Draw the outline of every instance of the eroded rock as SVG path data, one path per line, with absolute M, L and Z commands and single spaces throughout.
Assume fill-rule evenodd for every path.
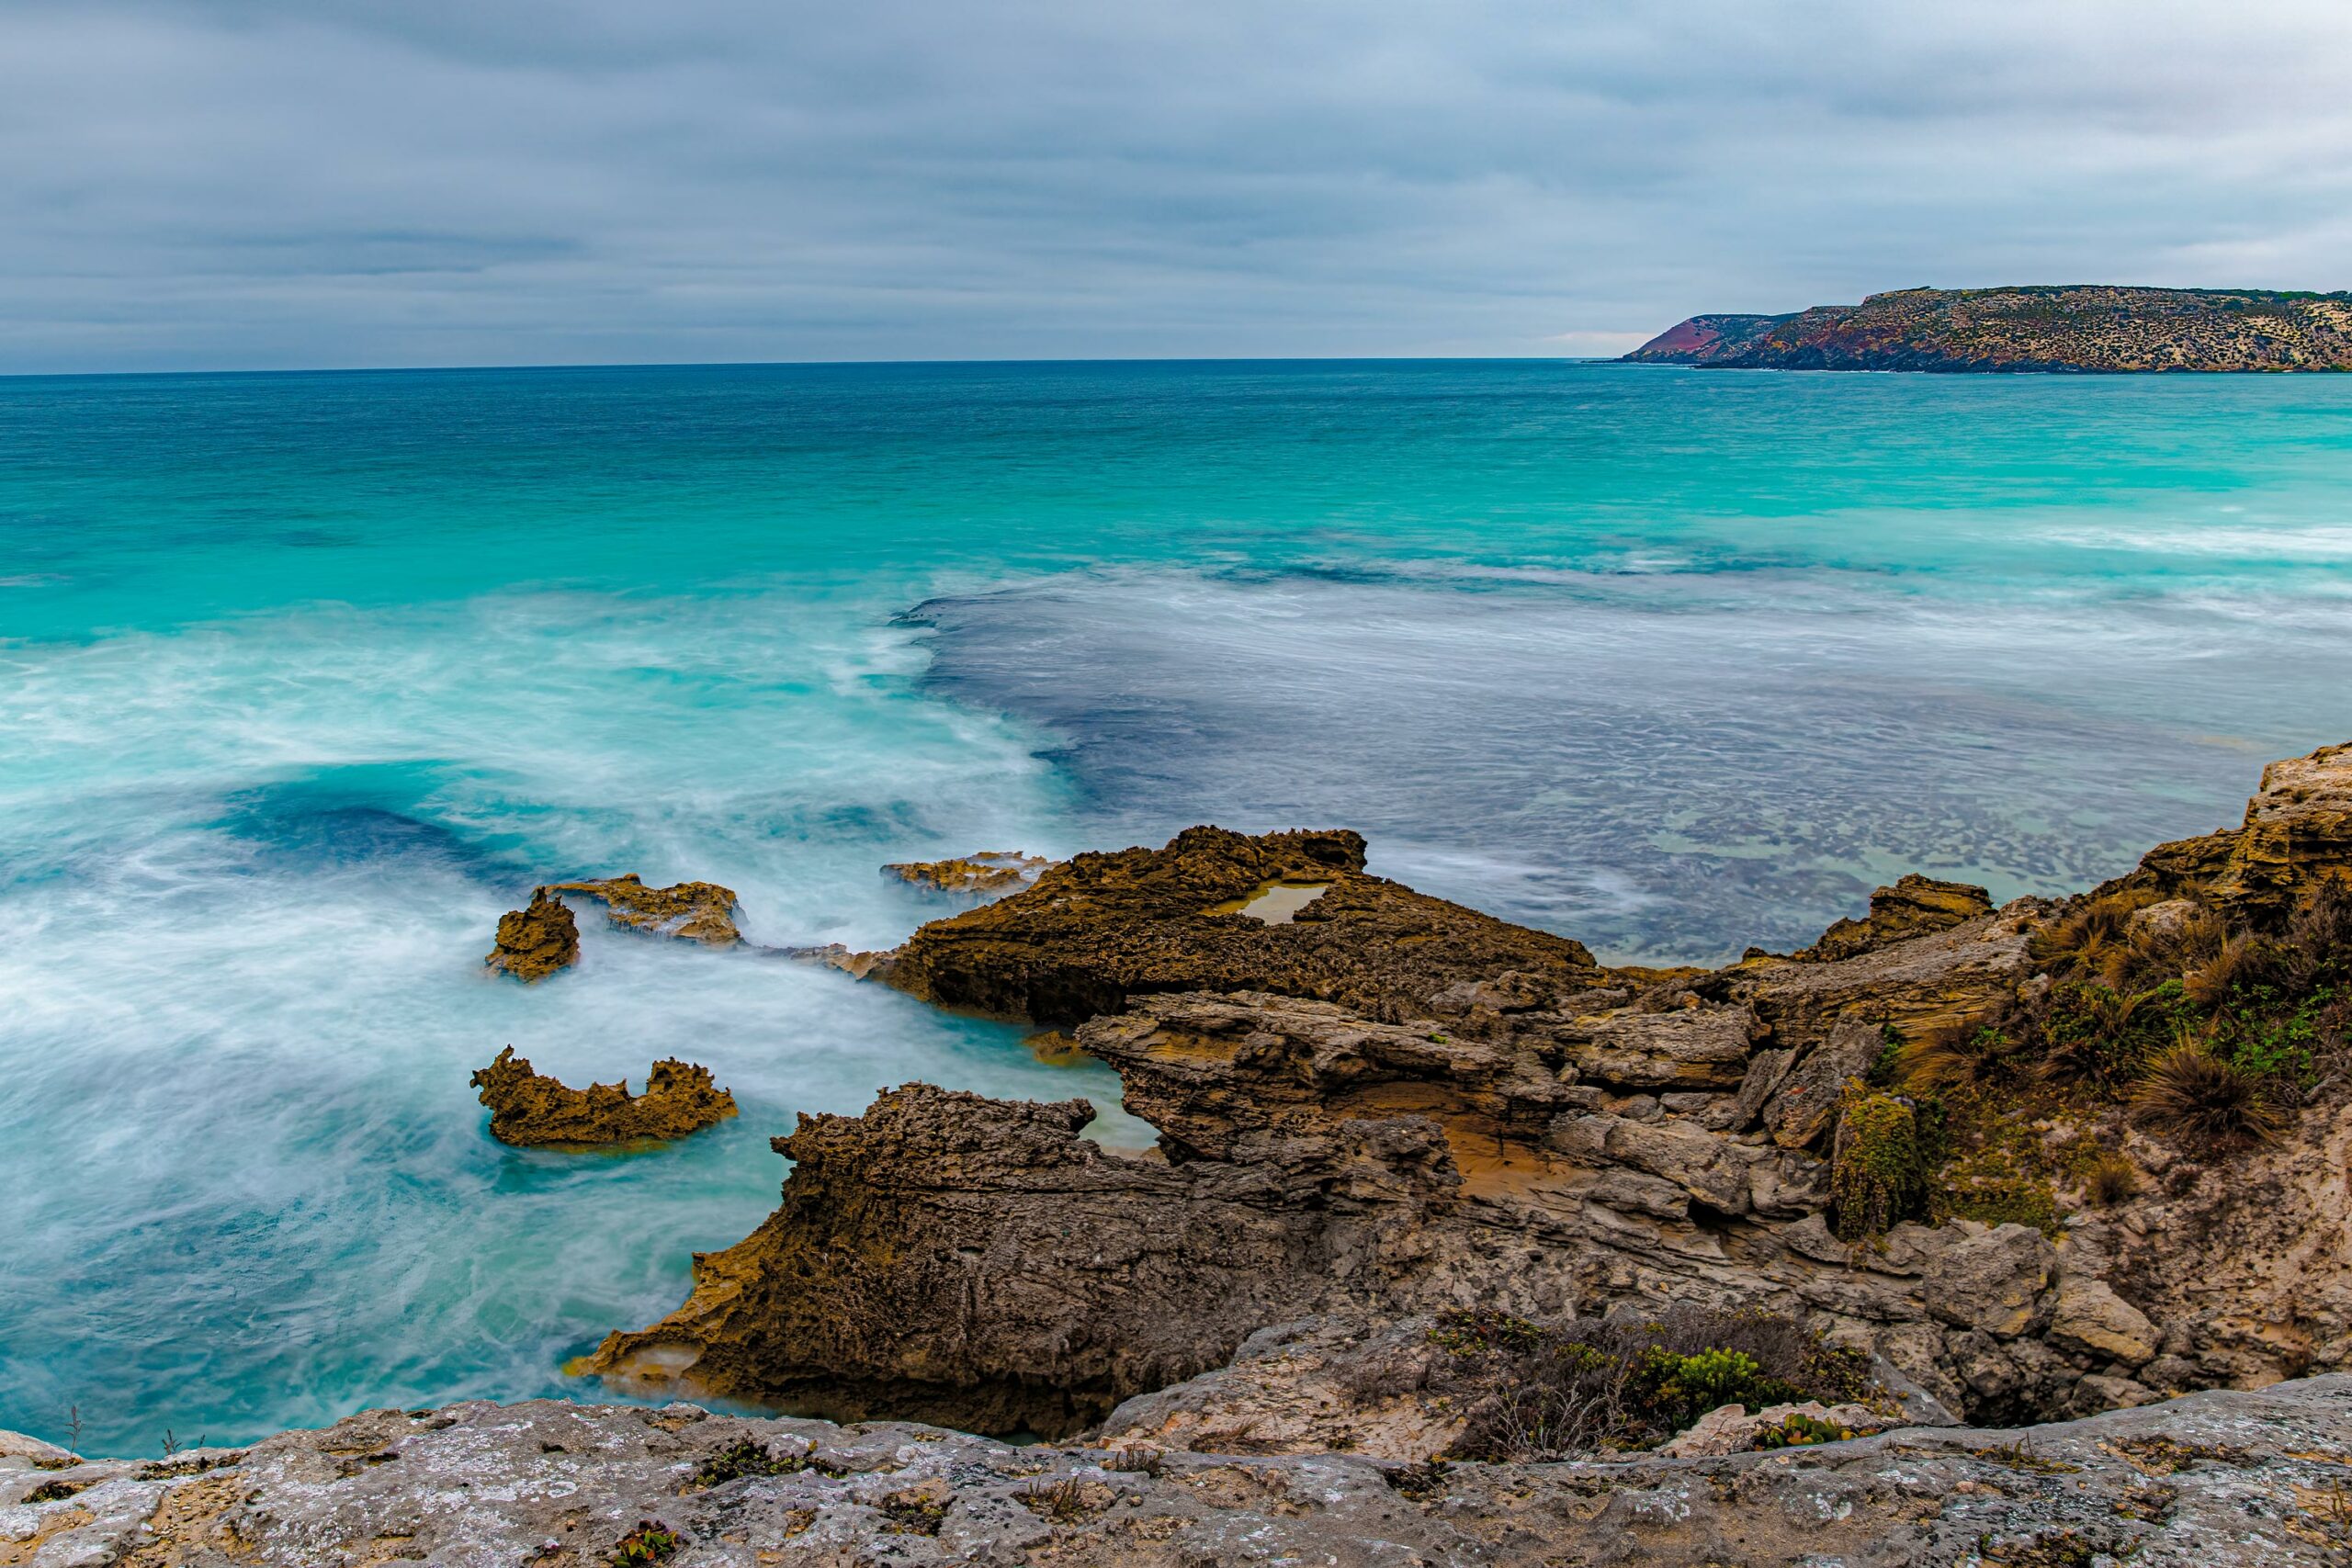
M 575 917 L 571 909 L 547 887 L 536 888 L 526 908 L 506 912 L 498 922 L 493 951 L 484 960 L 486 964 L 526 982 L 535 982 L 577 962 L 581 953 Z
M 1266 991 L 1340 1003 L 1383 1022 L 1433 1015 L 1432 999 L 1454 986 L 1515 971 L 1554 994 L 1596 986 L 1600 973 L 1580 943 L 1500 920 L 1363 874 L 1363 840 L 1353 832 L 1290 832 L 1252 837 L 1203 826 L 1188 829 L 1162 849 L 1080 855 L 1046 871 L 1033 886 L 990 905 L 923 927 L 895 956 L 887 983 L 929 1000 L 1060 1025 L 1122 1010 L 1136 995 L 1177 991 Z M 1271 924 L 1231 911 L 1269 887 L 1286 883 L 1320 886 L 1325 891 L 1286 922 Z
M 733 918 L 739 901 L 733 890 L 707 882 L 685 882 L 664 887 L 648 887 L 635 873 L 613 878 L 569 882 L 552 886 L 555 893 L 575 893 L 603 901 L 609 922 L 617 928 L 695 941 L 712 946 L 732 946 L 742 941 Z
M 931 862 L 885 863 L 883 874 L 932 891 L 960 895 L 1000 895 L 1031 885 L 1053 863 L 1045 857 L 1012 852 L 977 852 L 969 855 Z
M 1912 873 L 1900 877 L 1894 886 L 1876 889 L 1871 896 L 1868 915 L 1863 919 L 1843 919 L 1834 923 L 1812 946 L 1792 955 L 1798 961 L 1833 962 L 1854 957 L 1911 938 L 1951 928 L 1992 912 L 1988 891 L 1976 886 L 1933 879 Z
M 738 1113 L 731 1093 L 716 1087 L 709 1068 L 668 1058 L 652 1064 L 644 1093 L 631 1096 L 624 1083 L 593 1084 L 582 1091 L 535 1072 L 527 1059 L 516 1057 L 511 1044 L 488 1066 L 471 1075 L 481 1103 L 492 1110 L 490 1131 L 500 1141 L 515 1145 L 594 1145 L 679 1138 Z

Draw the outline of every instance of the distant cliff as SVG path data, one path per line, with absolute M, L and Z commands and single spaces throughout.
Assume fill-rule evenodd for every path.
M 1631 361 L 1741 368 L 1960 371 L 2073 371 L 2090 372 L 2352 370 L 2352 294 L 2065 286 L 1956 290 L 1919 288 L 1872 295 L 1855 306 L 1826 306 L 1781 316 L 1706 314 L 1688 319 L 1624 357 Z

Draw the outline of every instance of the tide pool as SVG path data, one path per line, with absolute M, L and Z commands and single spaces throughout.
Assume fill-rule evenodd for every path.
M 2071 890 L 2126 868 L 2148 844 L 2233 820 L 2262 763 L 2352 733 L 2352 382 L 2333 378 L 1784 376 L 1520 363 L 747 367 L 0 380 L 0 1425 L 57 1438 L 78 1405 L 87 1450 L 153 1453 L 165 1433 L 231 1441 L 375 1405 L 571 1392 L 561 1360 L 683 1300 L 689 1253 L 739 1240 L 772 1209 L 783 1166 L 765 1144 L 800 1111 L 856 1111 L 882 1087 L 917 1078 L 998 1094 L 1097 1100 L 1105 1137 L 1140 1138 L 1105 1070 L 1040 1062 L 1013 1026 L 944 1014 L 824 970 L 611 933 L 586 905 L 580 969 L 528 989 L 481 971 L 494 921 L 541 880 L 628 872 L 736 887 L 754 942 L 884 945 L 950 908 L 877 874 L 881 863 L 1013 847 L 1046 853 L 1162 839 L 1189 823 L 1362 828 L 1379 873 L 1584 939 L 1607 956 L 1706 960 L 1803 942 L 1905 869 L 1970 876 L 2006 895 Z M 506 1043 L 566 1081 L 611 1080 L 672 1054 L 710 1065 L 743 1114 L 673 1148 L 613 1156 L 511 1151 L 489 1141 L 466 1077 Z

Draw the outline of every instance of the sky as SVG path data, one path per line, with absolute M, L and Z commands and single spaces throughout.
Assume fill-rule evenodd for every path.
M 1699 310 L 1782 311 L 1895 288 L 2043 281 L 2352 288 L 2352 3 L 2179 4 L 2158 0 L 1790 1 L 1182 0 L 7 0 L 0 6 L 0 372 L 841 359 L 1614 354 Z

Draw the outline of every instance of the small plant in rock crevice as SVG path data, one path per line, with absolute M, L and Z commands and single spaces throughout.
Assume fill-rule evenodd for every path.
M 685 1545 L 684 1540 L 660 1521 L 640 1519 L 635 1529 L 617 1542 L 609 1562 L 617 1568 L 633 1568 L 637 1565 L 665 1562 Z

